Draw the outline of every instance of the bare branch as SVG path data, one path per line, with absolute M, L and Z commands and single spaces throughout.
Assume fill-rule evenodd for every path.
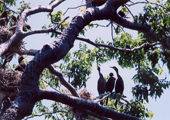
M 105 25 L 103 25 L 96 23 L 92 23 L 88 24 L 91 25 L 89 26 L 94 25 L 102 27 L 108 27 L 111 23 L 110 21 L 109 24 Z
M 76 91 L 73 86 L 64 79 L 62 73 L 59 72 L 55 70 L 52 66 L 48 66 L 47 68 L 48 68 L 50 72 L 58 77 L 62 85 L 64 85 L 72 94 L 73 95 L 77 97 L 79 97 L 78 93 Z
M 112 21 L 111 26 L 111 35 L 113 42 L 114 42 L 113 29 L 114 26 Z
M 18 53 L 20 55 L 30 55 L 35 56 L 35 55 L 39 50 L 32 49 L 26 48 L 20 48 L 22 49 L 14 48 L 14 47 L 9 50 L 16 53 Z
M 143 48 L 148 46 L 149 47 L 158 45 L 161 43 L 143 43 L 141 46 L 135 47 L 132 49 L 130 49 L 120 48 L 108 45 L 103 44 L 95 43 L 89 39 L 78 37 L 77 38 L 77 39 L 88 43 L 95 46 L 96 47 L 105 47 L 110 49 L 115 50 L 126 52 L 133 52 L 137 50 L 141 50 Z
M 126 8 L 132 16 L 133 18 L 134 20 L 135 18 L 135 17 L 127 6 L 125 5 Z
M 41 80 L 43 81 L 47 84 L 54 90 L 58 92 L 61 92 L 55 88 L 46 81 L 45 80 Z
M 56 28 L 58 28 L 65 20 L 69 18 L 70 17 L 66 17 L 62 22 L 58 23 L 58 25 L 56 27 L 47 29 L 35 30 L 29 31 L 22 34 L 25 36 L 25 37 L 29 35 L 37 34 L 46 33 L 52 32 L 57 34 L 61 34 L 61 32 L 57 31 Z
M 150 2 L 147 0 L 145 1 L 147 2 L 142 1 L 144 2 L 134 2 L 131 4 L 125 4 L 130 7 L 131 6 L 138 4 L 152 4 L 157 5 L 165 9 L 167 9 L 162 5 L 157 3 L 151 2 Z
M 87 6 L 85 5 L 86 4 L 75 7 L 71 7 L 67 8 L 67 10 L 62 14 L 65 15 L 69 9 L 76 9 L 80 7 Z
M 69 16 L 67 16 L 64 20 L 59 23 L 54 29 L 59 28 L 60 24 L 61 26 L 62 24 L 65 20 L 69 18 Z
M 111 92 L 109 90 L 107 93 L 101 94 L 92 100 L 95 100 L 99 98 L 99 99 L 103 97 L 111 94 Z
M 39 99 L 47 99 L 57 101 L 70 106 L 78 108 L 84 108 L 82 109 L 93 111 L 93 112 L 102 116 L 116 120 L 128 120 L 126 119 L 135 120 L 140 120 L 140 119 L 123 113 L 119 113 L 114 111 L 110 109 L 107 109 L 102 106 L 101 106 L 98 104 L 93 102 L 87 101 L 83 99 L 69 96 L 64 94 L 51 91 L 45 90 L 40 90 L 39 97 Z
M 57 31 L 53 28 L 50 28 L 48 29 L 36 30 L 25 32 L 24 35 L 25 36 L 36 34 L 46 33 L 53 32 L 57 34 L 61 34 L 62 33 Z

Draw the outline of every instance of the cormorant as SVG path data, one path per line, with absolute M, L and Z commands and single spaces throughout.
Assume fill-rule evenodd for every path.
M 106 92 L 110 91 L 112 94 L 112 92 L 114 88 L 116 78 L 115 77 L 113 74 L 114 73 L 110 73 L 109 75 L 110 77 L 107 82 L 106 85 Z M 106 100 L 106 106 L 108 102 L 108 96 Z
M 116 71 L 117 75 L 117 79 L 115 88 L 115 92 L 118 93 L 123 94 L 124 88 L 124 82 L 121 76 L 119 75 L 117 67 L 113 66 L 114 67 L 110 67 L 112 68 Z M 117 102 L 118 102 L 116 99 L 115 106 L 117 106 Z
M 106 90 L 106 82 L 101 72 L 100 73 L 100 68 L 97 64 L 97 69 L 99 73 L 99 77 L 98 81 L 97 88 L 99 95 L 102 94 L 104 94 Z M 100 104 L 103 105 L 104 104 L 103 101 L 100 101 Z
M 3 63 L 0 67 L 1 68 L 5 69 L 5 67 L 6 63 L 11 61 L 13 57 L 14 53 L 9 53 L 11 52 L 7 53 L 6 53 L 4 57 L 5 57 L 5 59 Z
M 24 70 L 26 66 L 26 65 L 23 61 L 24 57 L 22 56 L 18 59 L 18 63 L 20 63 L 16 66 L 15 70 L 18 71 L 24 72 Z
M 125 13 L 121 10 L 117 13 L 122 17 L 125 18 L 126 17 Z
M 1 16 L 0 19 L 0 26 L 2 26 L 6 27 L 8 23 L 9 19 L 7 13 L 8 15 L 9 11 L 4 11 Z

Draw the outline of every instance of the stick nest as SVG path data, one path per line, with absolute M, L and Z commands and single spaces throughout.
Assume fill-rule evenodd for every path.
M 23 73 L 19 71 L 15 71 L 11 69 L 5 69 L 7 70 L 1 69 L 0 70 L 0 91 L 2 92 L 9 93 L 10 91 L 10 95 L 9 96 L 12 101 L 17 95 L 19 91 L 20 85 L 22 74 Z
M 6 41 L 10 39 L 10 38 L 13 34 L 13 32 L 9 30 L 5 27 L 4 26 L 0 26 L 0 44 L 5 42 Z M 24 43 L 21 39 L 21 41 L 17 43 L 15 47 L 20 49 L 24 47 L 25 47 L 24 44 Z
M 0 43 L 2 43 L 8 40 L 13 34 L 13 33 L 3 26 L 0 26 Z
M 70 111 L 72 112 L 76 119 L 77 120 L 85 120 L 86 119 L 95 120 L 95 118 L 89 115 L 84 113 L 78 109 L 71 107 L 69 107 Z M 80 97 L 81 98 L 82 98 L 89 101 L 93 101 L 92 94 L 87 91 L 87 88 L 82 89 L 79 93 L 78 93 Z

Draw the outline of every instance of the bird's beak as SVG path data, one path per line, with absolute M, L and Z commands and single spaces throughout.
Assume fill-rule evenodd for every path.
M 110 65 L 110 68 L 115 69 L 114 65 L 112 68 Z

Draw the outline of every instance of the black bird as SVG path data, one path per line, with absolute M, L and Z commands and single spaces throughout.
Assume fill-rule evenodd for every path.
M 0 19 L 0 26 L 2 26 L 6 27 L 8 23 L 9 20 L 8 15 L 9 11 L 4 11 L 1 16 Z
M 117 77 L 117 79 L 115 88 L 115 92 L 118 93 L 123 94 L 124 88 L 124 82 L 121 76 L 119 75 L 117 67 L 113 66 L 114 67 L 110 67 L 112 68 L 116 71 L 118 79 Z M 115 106 L 117 106 L 117 102 L 118 102 L 116 99 Z
M 121 10 L 117 13 L 122 17 L 125 18 L 126 17 L 125 13 Z
M 113 90 L 115 85 L 115 81 L 116 79 L 114 75 L 112 74 L 114 73 L 110 73 L 109 75 L 110 77 L 107 82 L 106 85 L 106 92 L 110 91 L 112 93 Z M 108 102 L 108 96 L 106 100 L 106 106 Z
M 26 66 L 26 65 L 23 61 L 24 57 L 22 56 L 18 59 L 18 63 L 20 63 L 16 66 L 15 70 L 18 71 L 24 72 L 24 70 Z
M 104 94 L 106 90 L 106 82 L 101 72 L 100 73 L 100 68 L 97 64 L 97 69 L 99 73 L 99 77 L 98 81 L 97 88 L 99 95 L 102 94 Z M 100 104 L 103 105 L 104 104 L 103 101 L 100 101 Z
M 11 61 L 14 55 L 14 53 L 7 52 L 9 53 L 6 53 L 4 57 L 5 57 L 5 59 L 3 63 L 0 67 L 1 68 L 5 69 L 5 67 L 6 63 Z

